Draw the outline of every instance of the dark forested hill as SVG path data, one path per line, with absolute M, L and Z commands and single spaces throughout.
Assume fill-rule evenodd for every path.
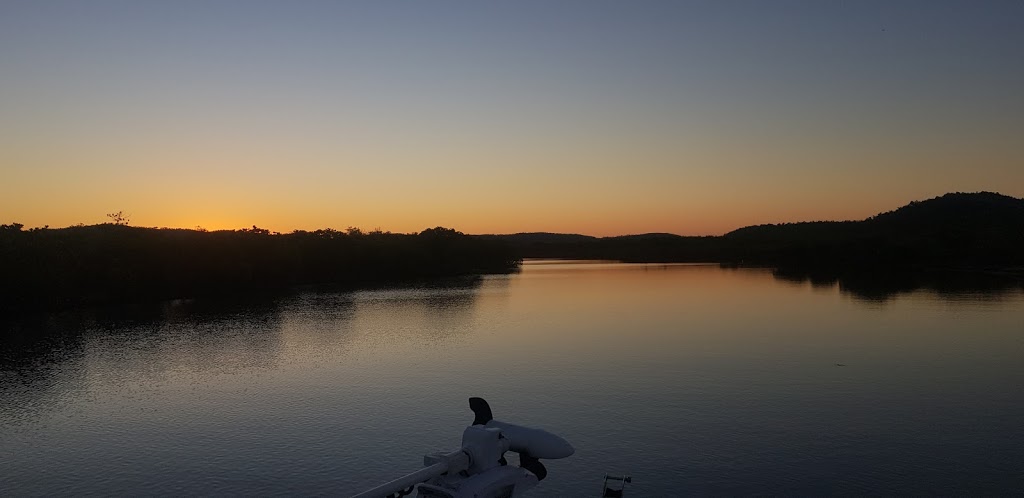
M 525 239 L 519 235 L 489 237 L 509 242 L 517 253 L 525 257 L 571 258 L 592 258 L 658 262 L 674 261 L 685 262 L 701 261 L 737 264 L 826 269 L 830 271 L 885 267 L 894 268 L 1004 268 L 1024 266 L 1024 200 L 989 192 L 975 193 L 953 193 L 925 201 L 916 201 L 900 208 L 859 221 L 820 221 L 751 226 L 739 229 L 720 237 L 686 237 L 669 234 L 653 234 L 599 238 L 571 235 L 545 234 L 546 238 Z
M 913 202 L 898 209 L 856 222 L 818 222 L 748 227 L 726 234 L 723 238 L 727 245 L 735 245 L 738 257 L 745 261 L 777 265 L 831 267 L 893 266 L 923 268 L 929 267 L 970 268 L 1001 267 L 1024 265 L 1024 200 L 988 192 L 975 193 L 953 193 L 925 201 Z

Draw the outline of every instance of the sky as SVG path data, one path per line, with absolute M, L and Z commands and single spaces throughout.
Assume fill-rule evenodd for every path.
M 52 227 L 107 222 L 106 213 L 125 211 L 133 225 L 217 229 L 257 226 L 283 232 L 329 227 L 414 232 L 441 225 L 468 233 L 567 232 L 602 236 L 654 232 L 694 235 L 720 234 L 750 224 L 860 218 L 952 191 L 993 191 L 1024 198 L 1024 1 L 530 1 L 500 2 L 402 1 L 103 1 L 0 0 L 0 222 Z

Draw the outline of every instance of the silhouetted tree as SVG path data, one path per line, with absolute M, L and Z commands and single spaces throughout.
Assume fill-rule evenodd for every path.
M 108 213 L 106 216 L 111 219 L 112 223 L 116 225 L 121 225 L 128 226 L 130 219 L 130 215 L 123 213 L 123 211 L 119 211 L 115 213 Z

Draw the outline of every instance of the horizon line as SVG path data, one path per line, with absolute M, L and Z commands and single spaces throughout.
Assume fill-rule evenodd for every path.
M 938 199 L 952 195 L 970 195 L 991 194 L 1017 200 L 1023 199 L 993 191 L 983 190 L 970 192 L 952 191 L 922 200 L 913 200 L 893 209 L 878 212 L 863 218 L 802 220 L 798 221 L 786 221 L 771 223 L 758 223 L 739 226 L 719 234 L 687 235 L 666 231 L 654 231 L 635 233 L 624 233 L 616 235 L 592 235 L 579 232 L 529 231 L 474 233 L 463 232 L 457 228 L 440 225 L 429 226 L 414 232 L 403 232 L 384 230 L 379 227 L 369 230 L 365 230 L 359 227 L 349 226 L 343 229 L 324 227 L 313 229 L 293 229 L 287 232 L 283 231 L 265 229 L 255 224 L 248 227 L 207 229 L 201 225 L 190 227 L 149 226 L 131 225 L 128 219 L 131 215 L 125 215 L 126 219 L 125 223 L 107 222 L 89 224 L 79 223 L 61 227 L 52 227 L 48 225 L 28 227 L 16 221 L 12 221 L 8 224 L 0 223 L 0 226 L 19 226 L 28 230 L 64 229 L 108 225 L 161 230 L 187 230 L 201 232 L 216 232 L 249 230 L 253 229 L 268 230 L 270 234 L 284 235 L 299 232 L 314 232 L 320 230 L 329 230 L 348 233 L 353 229 L 362 234 L 370 234 L 379 233 L 405 235 L 415 235 L 432 228 L 448 228 L 470 236 L 501 236 L 539 234 L 584 236 L 596 239 L 654 235 L 667 235 L 679 237 L 719 237 L 741 229 L 762 226 L 808 223 L 837 223 L 866 221 L 878 215 L 897 210 L 918 203 Z M 123 211 L 116 213 L 120 215 Z

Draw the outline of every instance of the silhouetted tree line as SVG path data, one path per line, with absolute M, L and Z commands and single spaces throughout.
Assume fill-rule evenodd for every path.
M 938 269 L 966 269 L 1020 273 L 1024 267 L 1024 200 L 988 192 L 976 193 L 954 193 L 922 202 L 913 202 L 901 208 L 860 221 L 791 223 L 745 227 L 719 237 L 686 237 L 669 234 L 653 234 L 599 238 L 576 235 L 538 233 L 488 236 L 509 242 L 520 256 L 531 258 L 590 258 L 642 262 L 717 262 L 726 265 L 768 266 L 825 279 L 868 272 L 916 271 Z
M 825 222 L 749 227 L 726 234 L 725 239 L 743 246 L 737 254 L 739 262 L 774 265 L 779 267 L 830 270 L 840 269 L 850 273 L 873 269 L 901 270 L 956 269 L 1019 271 L 1024 264 L 1024 200 L 987 192 L 977 193 L 953 193 L 925 201 L 911 203 L 898 209 L 856 222 Z
M 601 238 L 574 234 L 521 233 L 508 235 L 482 235 L 478 237 L 503 241 L 512 245 L 519 256 L 526 258 L 592 259 L 615 260 L 629 262 L 713 262 L 721 259 L 723 246 L 720 237 L 706 236 L 698 237 L 659 233 Z
M 365 233 L 357 229 L 338 231 L 329 229 L 278 234 L 259 228 L 209 232 L 196 230 L 141 228 L 119 223 L 52 229 L 23 230 L 22 224 L 0 225 L 0 258 L 3 274 L 0 284 L 0 311 L 61 308 L 86 304 L 102 304 L 255 292 L 272 292 L 303 285 L 362 286 L 415 281 L 482 273 L 505 273 L 516 270 L 520 261 L 506 243 L 467 236 L 452 229 L 437 227 L 415 234 L 396 234 L 377 231 Z
M 470 236 L 441 226 L 408 235 L 355 229 L 300 231 L 282 235 L 257 227 L 234 231 L 131 228 L 123 215 L 112 224 L 27 230 L 20 224 L 0 225 L 0 261 L 4 277 L 0 282 L 0 311 L 36 308 L 56 308 L 85 303 L 107 303 L 286 289 L 298 285 L 363 286 L 471 274 L 513 272 L 522 258 L 565 258 L 617 260 L 631 262 L 716 262 L 726 266 L 772 266 L 781 277 L 870 288 L 876 284 L 899 288 L 919 280 L 920 271 L 983 271 L 1021 281 L 1024 276 L 1024 200 L 993 193 L 954 193 L 919 202 L 860 221 L 791 223 L 745 227 L 722 236 L 686 237 L 666 233 L 600 238 L 571 234 L 536 233 Z

